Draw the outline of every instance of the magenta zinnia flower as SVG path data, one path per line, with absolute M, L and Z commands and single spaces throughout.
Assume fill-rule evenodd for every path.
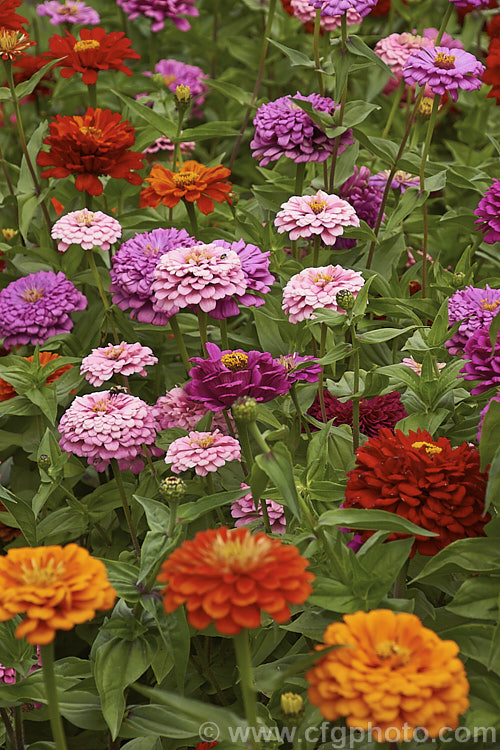
M 63 415 L 58 428 L 61 435 L 59 445 L 65 452 L 84 458 L 100 472 L 104 471 L 112 459 L 117 459 L 121 470 L 129 469 L 138 474 L 144 466 L 141 456 L 143 452 L 143 446 L 153 446 L 156 436 L 158 426 L 151 409 L 142 399 L 123 393 L 113 394 L 107 390 L 76 397 L 71 405 Z
M 223 434 L 218 430 L 211 432 L 203 432 L 191 431 L 188 436 L 182 437 L 175 440 L 169 446 L 165 459 L 166 464 L 172 464 L 171 469 L 174 473 L 178 474 L 191 468 L 200 476 L 205 476 L 210 472 L 214 472 L 229 462 L 235 460 L 241 461 L 241 450 L 239 442 L 234 438 Z
M 483 328 L 488 329 L 493 319 L 500 310 L 500 289 L 491 289 L 487 284 L 485 289 L 469 286 L 465 289 L 457 291 L 450 298 L 448 304 L 450 325 L 461 320 L 459 328 L 446 345 L 451 354 L 455 355 L 460 353 L 475 331 Z
M 422 48 L 412 53 L 406 62 L 403 72 L 403 76 L 406 82 L 410 84 L 427 85 L 434 94 L 442 95 L 448 93 L 455 102 L 458 97 L 458 88 L 469 91 L 480 88 L 482 84 L 481 78 L 485 68 L 473 55 L 460 49 L 451 49 L 440 46 L 436 47 Z
M 297 382 L 317 382 L 322 369 L 321 365 L 316 364 L 316 359 L 311 356 L 301 356 L 296 353 L 286 355 L 280 355 L 275 361 L 284 367 L 287 373 L 288 382 L 292 385 Z M 305 362 L 312 362 L 306 367 L 297 367 Z
M 254 351 L 244 352 L 240 350 L 233 351 L 229 350 L 222 351 L 215 344 L 207 343 L 208 359 L 196 357 L 191 360 L 197 364 L 189 372 L 192 380 L 185 385 L 185 390 L 191 398 L 200 402 L 207 408 L 215 412 L 230 408 L 239 397 L 249 396 L 260 402 L 269 401 L 288 392 L 291 386 L 288 380 L 286 369 L 274 360 L 270 353 Z
M 259 501 L 258 510 L 255 509 L 255 505 L 251 491 L 231 504 L 231 516 L 236 519 L 235 527 L 248 526 L 253 522 L 262 519 L 263 514 L 260 502 Z M 272 532 L 278 534 L 284 534 L 286 531 L 286 520 L 283 505 L 267 498 L 266 502 L 268 514 Z M 246 484 L 241 482 L 241 489 L 251 488 Z
M 375 227 L 383 196 L 384 191 L 377 186 L 370 183 L 370 170 L 363 166 L 359 168 L 354 167 L 354 173 L 339 189 L 339 196 L 353 206 L 359 219 L 365 221 L 371 229 Z M 336 249 L 350 249 L 356 245 L 356 239 L 345 239 L 341 237 L 336 241 Z
M 52 238 L 60 240 L 58 244 L 58 249 L 61 253 L 66 251 L 71 244 L 79 245 L 85 250 L 90 250 L 94 247 L 98 247 L 103 250 L 108 250 L 121 236 L 121 227 L 118 221 L 100 211 L 92 212 L 85 208 L 80 211 L 70 212 L 55 222 L 51 231 Z
M 351 226 L 358 227 L 360 222 L 353 207 L 346 201 L 334 194 L 330 195 L 319 189 L 316 194 L 311 196 L 292 196 L 287 202 L 283 203 L 274 221 L 279 233 L 288 232 L 290 240 L 294 241 L 300 238 L 309 238 L 315 235 L 320 235 L 323 245 L 334 246 L 338 236 L 343 234 L 345 227 Z
M 131 308 L 131 318 L 147 323 L 158 325 L 165 325 L 170 316 L 153 308 L 154 296 L 151 288 L 154 270 L 161 256 L 173 249 L 196 241 L 183 229 L 157 229 L 149 233 L 138 233 L 133 238 L 122 244 L 119 250 L 112 258 L 110 293 L 114 294 L 112 300 L 122 311 Z
M 139 342 L 130 344 L 123 341 L 117 345 L 108 344 L 108 346 L 93 349 L 90 355 L 84 358 L 81 365 L 81 372 L 92 385 L 100 386 L 106 381 L 118 374 L 125 376 L 136 374 L 147 375 L 145 367 L 156 364 L 159 360 L 153 354 L 152 350 L 148 347 L 142 346 Z
M 316 14 L 315 8 L 310 5 L 308 0 L 291 0 L 289 9 L 293 10 L 293 15 L 305 25 L 314 22 Z M 321 28 L 325 31 L 333 31 L 340 27 L 341 23 L 341 15 L 329 16 L 322 14 L 320 24 Z M 346 17 L 347 25 L 357 25 L 361 23 L 363 17 L 352 7 L 346 11 Z
M 87 305 L 87 299 L 67 278 L 63 272 L 39 271 L 12 282 L 0 292 L 0 338 L 5 337 L 4 344 L 7 347 L 30 344 L 44 344 L 50 337 L 70 331 L 73 326 L 73 321 L 69 316 L 72 312 L 85 309 Z
M 408 187 L 412 187 L 419 186 L 419 178 L 401 170 L 397 170 L 391 182 L 391 189 L 400 189 L 402 195 Z M 390 170 L 384 170 L 369 177 L 369 184 L 375 186 L 384 192 L 390 172 Z
M 296 323 L 306 319 L 314 318 L 314 310 L 323 308 L 341 312 L 336 303 L 336 293 L 342 290 L 350 290 L 356 297 L 364 282 L 361 272 L 356 272 L 338 265 L 331 265 L 322 267 L 305 269 L 291 278 L 283 290 L 283 301 L 282 308 L 289 317 L 290 323 Z
M 485 417 L 493 401 L 500 402 L 500 394 L 492 397 L 488 402 L 484 408 L 480 413 L 480 419 L 478 427 L 477 440 L 479 442 L 481 438 L 482 428 Z
M 397 391 L 392 393 L 360 400 L 360 431 L 370 437 L 378 435 L 379 430 L 385 427 L 393 430 L 397 422 L 408 415 L 400 400 L 400 395 Z M 333 396 L 325 388 L 324 397 L 327 421 L 334 419 L 334 424 L 349 424 L 352 428 L 353 420 L 353 401 L 342 402 Z M 322 422 L 321 410 L 318 395 L 313 404 L 307 413 Z
M 16 670 L 13 668 L 8 668 L 4 666 L 4 665 L 0 663 L 0 683 L 11 684 L 16 684 Z
M 155 32 L 160 31 L 164 28 L 166 20 L 171 20 L 180 31 L 187 31 L 191 28 L 189 21 L 181 16 L 188 16 L 195 17 L 199 15 L 199 11 L 195 6 L 195 0 L 117 0 L 117 2 L 129 16 L 130 20 L 134 20 L 142 15 L 152 20 L 151 32 Z
M 186 307 L 195 306 L 206 312 L 210 312 L 216 308 L 218 301 L 233 295 L 244 295 L 247 285 L 240 258 L 236 252 L 211 244 L 207 245 L 199 244 L 188 247 L 180 247 L 163 254 L 153 273 L 154 278 L 152 289 L 155 297 L 154 308 L 170 315 Z
M 490 388 L 500 384 L 500 333 L 497 337 L 496 347 L 494 353 L 491 343 L 488 329 L 477 329 L 466 342 L 464 352 L 464 358 L 469 360 L 464 366 L 460 372 L 465 380 L 478 380 L 479 384 L 474 387 L 471 391 L 471 395 L 477 395 L 482 393 Z
M 356 11 L 362 18 L 369 14 L 373 7 L 377 4 L 377 0 L 309 0 L 309 4 L 313 7 L 321 10 L 321 16 L 335 16 L 344 15 L 349 9 Z
M 492 184 L 486 191 L 484 195 L 480 200 L 474 213 L 478 218 L 475 223 L 480 231 L 484 234 L 484 241 L 489 244 L 493 244 L 500 241 L 500 179 L 494 179 Z
M 98 13 L 84 2 L 76 0 L 45 0 L 45 2 L 39 3 L 36 9 L 39 16 L 47 16 L 52 25 L 67 24 L 96 25 L 100 23 L 100 18 Z

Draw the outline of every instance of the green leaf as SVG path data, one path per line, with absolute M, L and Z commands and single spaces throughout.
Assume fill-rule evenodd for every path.
M 498 342 L 500 327 L 500 312 L 495 315 L 495 316 L 491 322 L 489 329 L 489 333 L 492 350 L 494 354 L 496 346 Z
M 214 494 L 216 495 L 205 496 L 200 498 L 194 502 L 186 503 L 179 506 L 178 515 L 177 519 L 179 523 L 189 523 L 204 515 L 211 510 L 233 502 L 244 496 L 249 490 L 238 489 Z
M 30 504 L 22 498 L 15 495 L 0 485 L 0 498 L 11 515 L 19 526 L 29 546 L 36 547 L 38 544 L 37 527 L 35 515 Z
M 138 495 L 133 495 L 134 499 L 144 508 L 149 528 L 153 531 L 161 532 L 165 533 L 168 528 L 170 512 L 164 503 L 159 502 L 148 498 L 142 497 Z
M 161 637 L 167 649 L 173 660 L 178 692 L 183 696 L 186 685 L 186 675 L 188 667 L 191 646 L 190 631 L 186 616 L 185 609 L 181 607 L 171 613 L 167 614 L 161 601 L 148 597 L 143 597 L 140 602 L 144 608 L 155 620 Z
M 315 68 L 315 62 L 302 52 L 286 46 L 278 42 L 271 38 L 267 40 L 274 46 L 281 50 L 289 59 L 292 66 L 293 67 Z
M 269 477 L 272 483 L 277 487 L 281 494 L 285 506 L 299 519 L 301 518 L 300 504 L 295 482 L 292 459 L 289 451 L 284 443 L 278 442 L 270 452 L 257 455 L 255 459 L 257 464 Z
M 481 459 L 481 471 L 485 471 L 487 465 L 491 463 L 495 455 L 500 444 L 500 402 L 492 400 L 489 406 L 483 421 L 481 433 L 481 438 L 479 447 Z
M 500 446 L 499 446 L 490 464 L 484 509 L 486 512 L 493 501 L 500 497 Z
M 31 94 L 46 73 L 59 62 L 65 58 L 59 58 L 51 61 L 45 65 L 26 81 L 24 81 L 15 87 L 15 91 L 17 99 L 20 100 Z
M 437 534 L 414 524 L 406 519 L 393 513 L 381 510 L 372 510 L 343 508 L 334 510 L 327 511 L 320 516 L 319 521 L 319 525 L 330 527 L 345 527 L 353 529 L 370 530 L 377 530 L 430 537 L 439 536 Z
M 230 121 L 216 121 L 202 124 L 193 128 L 188 128 L 183 131 L 181 136 L 177 139 L 179 142 L 188 141 L 193 141 L 197 142 L 214 138 L 233 137 L 238 136 L 238 131 L 234 127 L 235 123 Z M 171 139 L 175 142 L 176 138 Z
M 418 326 L 413 325 L 405 328 L 380 328 L 380 329 L 364 331 L 357 334 L 357 339 L 362 343 L 374 344 L 390 340 L 413 330 Z
M 150 107 L 140 103 L 136 100 L 126 96 L 115 90 L 110 91 L 117 97 L 136 115 L 145 121 L 152 130 L 173 140 L 175 139 L 177 131 L 177 127 L 174 122 L 153 111 Z
M 383 62 L 381 58 L 369 47 L 366 44 L 361 38 L 356 35 L 350 35 L 347 40 L 347 47 L 350 52 L 356 55 L 361 56 L 367 59 L 392 76 L 391 68 Z
M 497 539 L 480 537 L 457 540 L 441 550 L 428 561 L 413 581 L 428 579 L 446 573 L 455 572 L 462 570 L 468 574 L 484 572 L 488 573 L 500 571 L 500 546 Z

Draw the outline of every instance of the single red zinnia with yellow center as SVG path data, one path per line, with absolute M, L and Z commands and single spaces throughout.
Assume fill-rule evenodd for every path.
M 50 147 L 50 151 L 39 151 L 37 162 L 41 167 L 52 167 L 43 172 L 41 176 L 63 178 L 73 174 L 77 175 L 75 185 L 78 190 L 87 192 L 91 195 L 101 195 L 104 190 L 99 175 L 107 175 L 119 179 L 124 179 L 131 184 L 138 185 L 142 183 L 142 177 L 133 171 L 143 167 L 142 154 L 129 150 L 135 142 L 135 129 L 117 113 L 113 113 L 109 110 L 95 109 L 89 107 L 83 116 L 65 116 L 57 115 L 49 125 L 50 135 L 42 142 Z
M 0 378 L 0 402 L 9 400 L 18 395 L 14 387 L 6 381 Z M 62 374 L 73 367 L 70 363 L 59 368 L 50 374 L 47 378 L 45 384 L 49 385 L 59 378 Z M 41 366 L 43 367 L 48 363 L 56 359 L 60 358 L 60 355 L 50 352 L 39 352 L 39 361 Z M 34 355 L 23 358 L 29 362 L 33 362 Z
M 5 61 L 13 61 L 18 55 L 24 55 L 26 49 L 37 44 L 33 41 L 31 41 L 28 35 L 22 31 L 12 30 L 4 28 L 0 28 L 0 58 Z
M 124 63 L 125 59 L 140 59 L 140 55 L 131 48 L 131 42 L 123 32 L 111 32 L 107 33 L 105 29 L 98 27 L 93 29 L 80 29 L 80 41 L 74 35 L 67 31 L 65 37 L 54 35 L 49 41 L 50 52 L 49 57 L 54 59 L 63 58 L 57 65 L 62 68 L 61 73 L 62 78 L 68 78 L 77 73 L 82 73 L 83 84 L 96 84 L 98 71 L 113 70 L 123 72 L 130 76 L 133 72 Z
M 488 473 L 480 471 L 480 457 L 477 449 L 465 443 L 453 449 L 448 438 L 434 439 L 429 432 L 420 430 L 404 435 L 402 431 L 382 428 L 377 437 L 371 438 L 356 452 L 356 468 L 349 472 L 344 507 L 351 508 L 378 509 L 393 512 L 438 535 L 431 538 L 416 536 L 412 556 L 417 551 L 425 555 L 432 555 L 458 539 L 484 535 L 484 525 L 491 519 L 489 514 L 483 515 Z M 361 531 L 363 542 L 375 532 Z M 389 539 L 402 538 L 402 534 L 392 534 Z
M 262 610 L 279 623 L 285 623 L 291 616 L 289 604 L 302 604 L 313 590 L 309 582 L 315 577 L 306 570 L 308 562 L 293 545 L 287 545 L 262 533 L 252 535 L 247 528 L 230 529 L 222 527 L 197 533 L 193 541 L 186 541 L 163 563 L 158 580 L 168 584 L 163 591 L 165 611 L 169 613 L 186 603 L 189 624 L 201 630 L 213 623 L 219 633 L 235 635 L 245 628 L 260 627 Z
M 151 185 L 140 193 L 140 207 L 151 207 L 155 208 L 161 203 L 170 208 L 175 207 L 182 198 L 191 203 L 196 202 L 200 211 L 206 215 L 214 211 L 214 201 L 220 203 L 226 201 L 231 203 L 229 196 L 232 186 L 226 179 L 231 174 L 230 170 L 220 165 L 213 167 L 207 167 L 195 161 L 190 160 L 185 162 L 178 172 L 174 172 L 160 165 L 153 166 L 150 175 L 146 180 Z

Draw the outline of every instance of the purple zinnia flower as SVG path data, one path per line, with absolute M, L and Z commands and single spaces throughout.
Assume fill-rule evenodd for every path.
M 230 408 L 239 397 L 249 396 L 260 402 L 266 402 L 288 392 L 291 386 L 287 377 L 286 369 L 274 360 L 270 353 L 254 351 L 244 352 L 240 350 L 233 351 L 229 350 L 222 351 L 216 344 L 207 343 L 208 360 L 197 357 L 190 359 L 197 364 L 189 372 L 191 379 L 183 388 L 191 398 L 202 403 L 210 410 L 216 412 Z
M 200 68 L 174 59 L 161 59 L 155 66 L 155 72 L 164 76 L 165 86 L 175 94 L 177 85 L 189 86 L 193 106 L 192 113 L 198 117 L 202 116 L 201 108 L 205 101 L 205 95 L 209 88 L 204 81 L 210 77 Z
M 0 338 L 4 336 L 4 343 L 6 347 L 29 344 L 43 344 L 52 336 L 66 333 L 72 329 L 74 323 L 68 315 L 74 311 L 86 309 L 87 299 L 62 272 L 40 271 L 12 282 L 0 292 Z
M 67 24 L 96 25 L 100 23 L 100 18 L 98 13 L 84 2 L 76 0 L 65 0 L 61 2 L 58 0 L 44 0 L 46 1 L 37 5 L 37 12 L 39 16 L 47 16 L 52 25 Z
M 303 381 L 308 382 L 317 382 L 322 369 L 321 365 L 316 363 L 316 359 L 312 356 L 301 356 L 297 352 L 287 355 L 280 355 L 275 361 L 281 365 L 286 369 L 288 382 L 292 385 L 297 382 Z M 297 368 L 303 362 L 311 362 L 310 366 Z
M 427 85 L 434 94 L 442 95 L 448 93 L 455 102 L 458 97 L 458 88 L 469 91 L 480 88 L 482 84 L 481 78 L 485 68 L 473 55 L 460 49 L 451 49 L 443 46 L 422 48 L 414 52 L 408 57 L 403 72 L 403 77 L 408 84 Z
M 399 392 L 392 393 L 360 400 L 360 431 L 369 437 L 375 437 L 383 427 L 393 430 L 397 422 L 407 416 L 407 412 L 401 402 Z M 352 428 L 353 420 L 353 404 L 351 399 L 344 403 L 333 396 L 325 388 L 324 393 L 325 408 L 327 421 L 333 419 L 335 425 L 342 424 L 349 424 Z M 322 421 L 321 410 L 318 395 L 308 411 L 309 415 L 315 417 L 318 421 Z
M 460 49 L 464 48 L 462 41 L 453 38 L 452 36 L 445 32 L 442 36 L 440 44 L 444 47 L 451 49 L 455 48 Z M 424 38 L 430 39 L 434 44 L 437 39 L 439 35 L 439 30 L 434 27 L 430 27 L 423 30 L 422 34 Z M 470 5 L 471 4 L 467 0 L 467 4 Z
M 373 7 L 377 4 L 377 0 L 309 0 L 309 4 L 315 8 L 321 10 L 321 16 L 337 16 L 345 14 L 349 10 L 355 10 L 362 18 L 369 14 Z
M 165 325 L 170 316 L 153 308 L 154 297 L 152 292 L 153 272 L 162 255 L 176 248 L 197 241 L 183 229 L 156 229 L 149 233 L 138 233 L 133 238 L 122 244 L 120 248 L 112 258 L 111 279 L 110 291 L 113 295 L 113 303 L 123 310 L 132 309 L 131 318 L 144 322 L 159 325 Z
M 370 170 L 363 166 L 359 168 L 354 166 L 354 173 L 347 181 L 343 183 L 339 190 L 339 196 L 344 199 L 353 206 L 359 219 L 365 221 L 371 228 L 375 227 L 383 196 L 383 190 L 376 185 L 370 183 Z M 336 244 L 336 249 L 350 249 L 355 246 L 357 241 L 353 239 L 338 238 Z
M 478 206 L 474 212 L 475 215 L 479 217 L 475 223 L 480 231 L 485 234 L 484 241 L 489 244 L 493 244 L 500 241 L 500 179 L 494 179 L 492 184 L 486 191 L 484 195 L 479 202 Z
M 258 510 L 255 509 L 255 504 L 251 492 L 231 504 L 231 516 L 236 519 L 235 527 L 248 526 L 253 522 L 261 519 L 263 515 L 261 503 L 259 501 Z M 278 534 L 284 534 L 286 531 L 286 521 L 284 508 L 281 504 L 270 499 L 265 500 L 272 532 Z M 246 484 L 241 482 L 241 489 L 251 488 Z
M 479 384 L 471 390 L 471 395 L 477 395 L 482 393 L 490 388 L 500 384 L 500 334 L 497 337 L 495 352 L 493 352 L 488 329 L 483 328 L 475 331 L 465 344 L 464 354 L 463 358 L 468 360 L 460 372 L 465 380 L 480 380 Z
M 199 15 L 199 11 L 194 5 L 195 0 L 117 0 L 117 2 L 129 16 L 130 20 L 134 20 L 142 15 L 152 20 L 151 32 L 161 31 L 164 27 L 166 19 L 172 20 L 176 27 L 182 31 L 187 31 L 191 28 L 189 21 L 181 16 L 189 16 L 194 17 Z
M 464 8 L 476 10 L 483 9 L 487 9 L 490 7 L 489 0 L 449 0 L 458 8 Z
M 298 105 L 293 102 L 291 96 L 285 96 L 260 106 L 254 120 L 255 131 L 254 138 L 251 143 L 252 156 L 258 160 L 261 166 L 266 166 L 269 162 L 278 160 L 282 155 L 292 159 L 295 163 L 308 162 L 323 162 L 331 155 L 334 149 L 335 139 L 327 137 L 324 133 Z M 304 96 L 297 92 L 294 98 L 310 102 L 315 110 L 333 115 L 338 107 L 332 99 L 315 94 Z M 346 147 L 354 142 L 351 130 L 341 135 L 338 153 L 342 153 Z
M 461 320 L 459 329 L 446 344 L 450 354 L 457 355 L 464 349 L 467 342 L 475 331 L 483 328 L 488 329 L 493 319 L 500 310 L 500 289 L 491 289 L 487 284 L 485 289 L 469 286 L 465 289 L 457 291 L 450 297 L 448 305 L 450 325 Z
M 493 401 L 500 402 L 500 394 L 492 397 L 488 402 L 484 408 L 480 413 L 480 419 L 478 427 L 477 440 L 479 442 L 481 438 L 482 426 L 486 415 Z
M 400 189 L 402 195 L 408 187 L 412 187 L 419 186 L 419 178 L 401 170 L 397 170 L 391 182 L 391 189 Z M 369 177 L 369 185 L 375 186 L 384 192 L 390 172 L 390 170 L 384 170 Z

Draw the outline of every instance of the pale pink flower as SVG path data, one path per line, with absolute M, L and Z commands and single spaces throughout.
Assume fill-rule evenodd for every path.
M 171 469 L 174 473 L 178 474 L 194 467 L 196 473 L 200 476 L 205 476 L 210 472 L 215 472 L 226 463 L 235 460 L 241 461 L 241 452 L 240 443 L 234 438 L 223 434 L 218 430 L 211 432 L 205 432 L 191 431 L 188 436 L 179 438 L 170 444 L 165 459 L 166 464 L 172 464 Z
M 167 152 L 169 156 L 173 155 L 175 149 L 175 145 L 167 136 L 161 136 L 150 145 L 141 152 L 148 155 L 155 154 L 159 152 Z M 182 142 L 179 144 L 181 153 L 183 155 L 189 155 L 194 151 L 196 143 L 190 141 L 188 142 Z
M 236 519 L 235 527 L 246 526 L 259 519 L 262 519 L 263 514 L 261 503 L 259 502 L 258 510 L 255 509 L 255 504 L 251 492 L 231 504 L 231 516 Z M 283 505 L 268 498 L 266 502 L 271 529 L 273 533 L 282 534 L 286 533 L 286 519 Z M 247 484 L 241 483 L 241 489 L 249 488 Z
M 181 247 L 170 251 L 163 255 L 155 269 L 152 287 L 155 299 L 154 309 L 166 313 L 191 306 L 195 306 L 206 312 L 215 309 L 218 300 L 235 294 L 242 295 L 247 288 L 247 284 L 240 257 L 232 250 L 211 244 L 205 245 L 200 244 L 189 247 Z
M 162 430 L 168 429 L 174 427 L 179 427 L 186 430 L 193 430 L 199 422 L 209 411 L 202 403 L 192 400 L 183 387 L 175 387 L 159 398 L 153 408 L 153 412 Z
M 378 41 L 374 48 L 375 53 L 391 68 L 393 75 L 384 89 L 384 93 L 388 94 L 396 88 L 401 80 L 402 76 L 402 72 L 408 58 L 414 51 L 426 47 L 434 47 L 434 40 L 423 36 L 414 34 L 407 32 L 402 33 L 394 33 Z
M 416 262 L 415 256 L 413 254 L 411 250 L 414 248 L 411 249 L 407 248 L 407 253 L 408 259 L 405 267 L 408 268 L 415 264 Z M 433 258 L 429 255 L 427 255 L 427 262 L 431 263 L 431 265 L 434 261 Z M 423 253 L 421 250 L 417 250 L 416 253 L 421 256 L 423 257 Z
M 279 233 L 288 232 L 291 241 L 301 238 L 307 239 L 315 235 L 319 235 L 323 244 L 330 246 L 334 245 L 338 236 L 343 234 L 345 227 L 351 226 L 358 227 L 360 222 L 354 208 L 346 201 L 335 195 L 330 195 L 319 189 L 316 194 L 311 196 L 292 196 L 287 202 L 283 203 L 274 221 Z
M 336 293 L 342 290 L 350 290 L 355 297 L 364 284 L 364 280 L 361 273 L 349 269 L 345 269 L 339 265 L 313 268 L 307 268 L 292 277 L 283 290 L 283 301 L 282 308 L 289 317 L 290 323 L 296 323 L 306 319 L 314 318 L 314 310 L 322 308 L 342 312 L 336 303 Z
M 417 375 L 421 376 L 422 370 L 422 364 L 417 362 L 412 356 L 403 359 L 401 363 L 402 364 L 411 368 Z M 442 362 L 437 362 L 436 366 L 439 373 L 447 364 Z
M 159 360 L 153 354 L 152 350 L 148 347 L 143 346 L 138 342 L 130 344 L 123 341 L 119 344 L 110 344 L 106 347 L 96 348 L 86 357 L 82 361 L 80 373 L 93 385 L 99 386 L 117 374 L 127 376 L 135 374 L 148 375 L 144 367 L 156 364 Z
M 314 22 L 316 14 L 316 9 L 309 4 L 309 0 L 291 0 L 290 6 L 293 11 L 293 15 L 304 24 Z M 330 16 L 322 15 L 320 25 L 323 30 L 328 31 L 333 31 L 340 27 L 341 23 L 341 15 Z M 362 20 L 362 16 L 351 6 L 346 12 L 347 26 L 360 24 Z
M 60 240 L 58 244 L 58 252 L 64 253 L 71 244 L 79 245 L 85 250 L 90 250 L 94 247 L 98 247 L 103 250 L 108 250 L 122 235 L 121 227 L 118 221 L 100 211 L 92 212 L 85 208 L 79 211 L 70 212 L 54 223 L 51 232 L 52 238 Z

